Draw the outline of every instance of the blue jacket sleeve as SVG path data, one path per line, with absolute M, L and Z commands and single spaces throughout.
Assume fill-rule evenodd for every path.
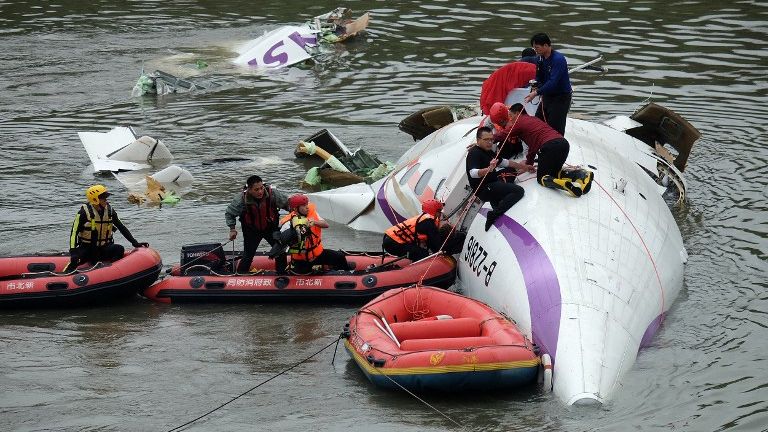
M 553 54 L 551 71 L 549 77 L 543 85 L 538 90 L 538 94 L 544 95 L 564 93 L 569 92 L 568 87 L 571 87 L 566 83 L 569 81 L 568 77 L 567 62 L 564 56 L 558 53 L 558 55 Z

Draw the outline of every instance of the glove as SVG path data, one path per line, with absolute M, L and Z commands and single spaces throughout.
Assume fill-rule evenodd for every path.
M 149 247 L 149 243 L 143 242 L 135 242 L 131 245 L 135 248 L 144 247 Z

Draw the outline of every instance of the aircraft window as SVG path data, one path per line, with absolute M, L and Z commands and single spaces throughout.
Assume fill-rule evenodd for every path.
M 435 189 L 435 193 L 436 197 L 437 195 L 444 183 L 446 179 L 447 178 L 442 178 L 438 184 L 437 188 Z
M 421 195 L 427 186 L 432 175 L 432 170 L 428 168 L 422 175 L 415 186 L 414 191 L 416 195 Z
M 399 181 L 400 186 L 401 185 L 405 185 L 407 183 L 410 178 L 418 168 L 420 164 L 418 163 L 417 163 L 412 166 L 406 172 Z

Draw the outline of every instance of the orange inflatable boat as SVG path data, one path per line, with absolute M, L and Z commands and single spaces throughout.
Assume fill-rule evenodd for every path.
M 431 287 L 412 287 L 388 291 L 361 308 L 350 320 L 344 333 L 346 349 L 370 381 L 379 387 L 396 388 L 403 387 L 412 391 L 431 391 L 454 392 L 469 390 L 485 390 L 514 387 L 533 382 L 537 377 L 540 361 L 531 343 L 513 323 L 483 303 L 448 291 Z
M 77 306 L 108 302 L 125 298 L 150 285 L 158 278 L 162 265 L 160 256 L 155 250 L 148 248 L 138 248 L 126 253 L 119 261 L 93 264 L 83 264 L 74 272 L 66 274 L 60 273 L 70 261 L 70 256 L 66 253 L 0 257 L 0 307 L 42 307 Z
M 363 302 L 371 299 L 390 289 L 413 285 L 421 282 L 448 288 L 454 283 L 456 274 L 456 262 L 451 256 L 439 255 L 413 263 L 406 259 L 376 252 L 345 252 L 347 261 L 355 270 L 349 271 L 326 271 L 319 269 L 311 274 L 293 274 L 278 275 L 275 271 L 275 262 L 262 253 L 257 253 L 252 264 L 252 272 L 248 274 L 233 274 L 232 257 L 207 260 L 218 264 L 213 267 L 198 264 L 201 260 L 188 265 L 175 266 L 167 276 L 141 293 L 146 297 L 162 303 L 195 302 L 254 302 L 277 301 L 340 302 Z

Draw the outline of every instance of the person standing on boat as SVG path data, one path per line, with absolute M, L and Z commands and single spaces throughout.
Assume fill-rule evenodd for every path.
M 284 243 L 288 245 L 288 251 L 291 255 L 292 267 L 296 273 L 304 274 L 311 273 L 313 265 L 328 265 L 334 270 L 349 270 L 349 265 L 344 254 L 339 251 L 324 249 L 322 242 L 322 230 L 330 226 L 317 212 L 315 204 L 311 203 L 305 194 L 294 194 L 287 201 L 291 212 L 280 219 L 281 235 Z
M 244 251 L 237 268 L 237 273 L 245 274 L 250 272 L 252 262 L 260 243 L 264 238 L 273 247 L 276 242 L 274 235 L 278 230 L 279 212 L 280 208 L 288 210 L 288 199 L 286 194 L 264 183 L 261 177 L 257 175 L 251 175 L 247 180 L 242 192 L 235 197 L 225 210 L 225 220 L 230 229 L 229 234 L 229 240 L 233 241 L 237 237 L 236 218 L 240 219 L 243 236 Z M 285 272 L 287 265 L 287 259 L 285 255 L 278 255 L 275 259 L 276 272 L 280 274 Z
M 545 33 L 537 33 L 531 39 L 531 45 L 538 56 L 536 76 L 537 84 L 523 100 L 527 103 L 537 96 L 542 96 L 536 115 L 547 123 L 561 135 L 565 134 L 566 119 L 569 111 L 572 99 L 572 89 L 568 72 L 568 66 L 565 57 L 559 52 L 553 49 L 549 36 Z
M 485 227 L 486 232 L 497 218 L 503 214 L 523 197 L 524 189 L 513 182 L 505 182 L 499 176 L 499 171 L 504 168 L 509 167 L 522 171 L 533 171 L 533 167 L 507 159 L 499 159 L 497 154 L 492 150 L 494 141 L 493 129 L 482 126 L 477 129 L 476 136 L 476 142 L 468 151 L 466 159 L 466 172 L 469 183 L 479 199 L 491 203 L 492 209 L 487 216 Z
M 71 261 L 64 269 L 65 273 L 76 269 L 79 264 L 84 262 L 115 261 L 123 257 L 125 253 L 124 247 L 119 244 L 114 244 L 113 233 L 115 226 L 120 232 L 131 244 L 134 248 L 143 247 L 148 247 L 149 243 L 142 243 L 137 241 L 119 219 L 117 213 L 107 201 L 110 194 L 105 186 L 99 184 L 89 187 L 86 192 L 87 203 L 83 204 L 76 214 L 72 227 L 69 242 Z
M 441 215 L 443 203 L 434 199 L 428 199 L 422 202 L 422 214 L 411 218 L 397 224 L 385 231 L 382 245 L 385 252 L 398 256 L 407 256 L 413 263 L 429 256 L 430 252 L 438 252 L 442 244 L 441 236 L 439 232 Z
M 569 153 L 569 142 L 552 127 L 537 117 L 530 116 L 526 113 L 522 104 L 518 103 L 510 107 L 511 119 L 498 135 L 509 142 L 514 142 L 520 139 L 525 142 L 528 148 L 525 163 L 532 169 L 538 155 L 538 165 L 536 170 L 538 183 L 549 188 L 564 190 L 574 197 L 579 197 L 590 190 L 593 177 L 592 171 L 580 170 L 564 171 L 563 166 Z

